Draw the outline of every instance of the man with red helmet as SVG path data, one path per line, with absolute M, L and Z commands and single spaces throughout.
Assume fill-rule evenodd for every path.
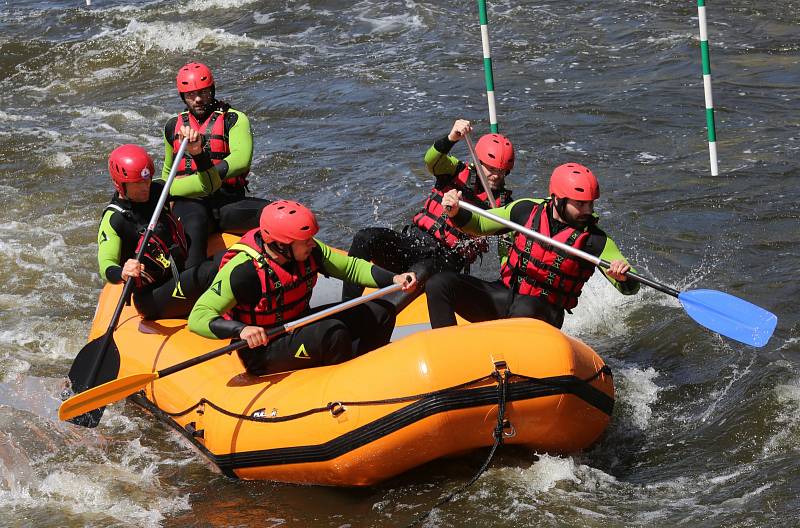
M 507 260 L 502 264 L 499 281 L 487 282 L 472 276 L 447 271 L 433 276 L 426 285 L 426 290 L 431 327 L 435 328 L 456 325 L 456 312 L 471 323 L 509 317 L 530 317 L 543 320 L 559 328 L 563 325 L 564 312 L 576 307 L 583 285 L 593 274 L 595 266 L 566 252 L 517 233 L 514 237 Z M 488 212 L 610 262 L 610 268 L 602 271 L 607 278 L 622 294 L 631 295 L 638 291 L 640 283 L 627 280 L 626 274 L 631 268 L 612 239 L 596 226 L 597 218 L 594 214 L 594 201 L 599 198 L 599 185 L 593 173 L 584 166 L 573 162 L 556 167 L 550 178 L 550 197 L 543 199 L 522 199 Z M 444 195 L 442 203 L 455 225 L 469 233 L 485 235 L 509 232 L 508 228 L 494 221 L 475 215 L 458 207 L 461 192 L 453 190 Z
M 375 227 L 362 229 L 355 234 L 348 254 L 371 261 L 392 270 L 413 269 L 426 276 L 444 270 L 461 270 L 468 266 L 481 254 L 488 250 L 488 245 L 484 239 L 467 234 L 454 226 L 441 205 L 443 194 L 452 189 L 461 191 L 464 201 L 485 209 L 503 206 L 511 202 L 511 191 L 505 188 L 505 179 L 514 166 L 514 148 L 509 139 L 500 134 L 487 134 L 481 137 L 475 147 L 477 157 L 482 165 L 496 202 L 492 205 L 477 175 L 477 168 L 448 154 L 455 144 L 472 130 L 471 122 L 459 118 L 454 124 L 450 132 L 435 142 L 425 154 L 426 167 L 435 178 L 435 183 L 421 210 L 413 217 L 412 223 L 399 232 L 387 228 Z M 343 299 L 358 297 L 363 289 L 355 285 L 346 283 L 343 288 Z
M 127 144 L 116 148 L 109 156 L 108 167 L 116 191 L 110 203 L 104 210 L 98 233 L 98 261 L 101 278 L 112 284 L 135 280 L 133 302 L 140 314 L 146 319 L 185 317 L 200 294 L 207 288 L 215 270 L 214 264 L 207 260 L 191 268 L 185 265 L 187 245 L 182 225 L 166 206 L 163 210 L 141 261 L 135 260 L 137 251 L 163 190 L 164 180 L 154 180 L 154 163 L 145 149 L 137 145 Z M 201 135 L 187 126 L 178 133 L 189 138 L 187 149 L 195 158 L 198 169 L 192 176 L 174 181 L 169 193 L 175 197 L 209 193 L 220 187 L 220 179 L 207 154 L 203 153 Z
M 319 273 L 373 288 L 403 283 L 403 290 L 410 292 L 416 287 L 415 273 L 395 274 L 369 262 L 338 253 L 314 237 L 319 229 L 315 215 L 301 204 L 286 200 L 278 200 L 266 206 L 261 213 L 259 227 L 248 232 L 224 255 L 219 270 L 210 287 L 197 301 L 188 319 L 190 330 L 205 337 L 222 339 L 239 338 L 248 342 L 250 348 L 240 349 L 239 355 L 249 374 L 260 375 L 339 363 L 380 347 L 389 342 L 395 323 L 395 310 L 390 302 L 382 300 L 368 302 L 305 326 L 291 333 L 269 339 L 265 331 L 312 313 L 309 302 Z
M 215 82 L 211 70 L 204 64 L 192 62 L 183 66 L 178 72 L 176 82 L 178 93 L 186 106 L 185 110 L 168 121 L 164 130 L 165 156 L 163 178 L 167 177 L 174 155 L 180 144 L 178 133 L 181 127 L 188 126 L 203 135 L 203 149 L 210 157 L 222 181 L 221 187 L 212 193 L 197 195 L 176 200 L 173 211 L 183 222 L 187 235 L 192 242 L 187 259 L 187 264 L 192 267 L 206 258 L 208 233 L 219 230 L 241 234 L 257 226 L 259 212 L 268 201 L 262 199 L 245 197 L 247 180 L 253 153 L 253 141 L 249 121 L 246 115 L 215 97 Z M 185 157 L 177 173 L 177 179 L 197 173 L 198 168 L 192 155 Z

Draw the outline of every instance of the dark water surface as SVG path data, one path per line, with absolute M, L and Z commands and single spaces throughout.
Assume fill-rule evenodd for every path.
M 56 396 L 63 376 L 85 340 L 101 283 L 96 271 L 94 242 L 99 215 L 112 190 L 105 167 L 107 153 L 122 142 L 140 143 L 160 159 L 162 125 L 182 107 L 173 87 L 176 70 L 191 59 L 208 63 L 217 78 L 217 94 L 250 116 L 256 139 L 251 189 L 260 196 L 297 198 L 320 213 L 323 241 L 346 248 L 355 229 L 371 224 L 399 226 L 419 207 L 430 183 L 421 159 L 425 149 L 459 117 L 476 120 L 479 133 L 489 129 L 475 1 L 201 1 L 72 1 L 5 1 L 0 8 L 0 292 L 0 526 L 403 526 L 473 474 L 486 453 L 435 463 L 371 489 L 344 490 L 232 481 L 220 476 L 177 435 L 131 405 L 112 406 L 98 430 L 80 430 L 58 422 Z M 551 168 L 571 160 L 589 165 L 601 179 L 601 222 L 643 274 L 681 289 L 705 287 L 743 297 L 778 314 L 778 329 L 765 349 L 753 349 L 709 333 L 691 321 L 673 299 L 653 291 L 625 299 L 601 281 L 593 281 L 565 329 L 590 343 L 614 368 L 619 401 L 608 434 L 594 450 L 567 458 L 506 449 L 471 489 L 430 517 L 429 526 L 797 526 L 800 513 L 800 326 L 797 315 L 799 162 L 800 1 L 711 3 L 708 14 L 721 175 L 709 176 L 696 5 L 690 1 L 581 1 L 545 3 L 519 0 L 488 2 L 500 127 L 517 144 L 518 162 L 509 182 L 518 196 L 543 195 Z M 497 272 L 490 258 L 479 272 L 486 277 Z

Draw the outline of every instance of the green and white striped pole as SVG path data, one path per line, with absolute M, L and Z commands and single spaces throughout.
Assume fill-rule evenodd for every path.
M 712 91 L 710 62 L 707 30 L 705 0 L 698 0 L 698 9 L 700 33 L 700 43 L 702 59 L 702 65 L 707 125 L 711 174 L 714 176 L 718 175 L 718 165 L 713 102 Z
M 494 87 L 491 56 L 489 43 L 488 24 L 486 0 L 478 0 L 478 4 L 481 34 L 483 53 L 484 69 L 490 120 L 490 131 L 497 134 L 498 130 L 494 91 Z

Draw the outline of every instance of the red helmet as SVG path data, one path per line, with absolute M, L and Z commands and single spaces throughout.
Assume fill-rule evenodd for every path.
M 582 201 L 589 201 L 598 199 L 600 195 L 598 182 L 591 170 L 581 164 L 573 163 L 566 163 L 555 168 L 551 176 L 549 188 L 550 195 L 554 195 L 558 198 L 567 198 Z
M 176 81 L 178 92 L 182 94 L 187 92 L 199 90 L 214 86 L 214 79 L 211 71 L 208 67 L 201 63 L 192 62 L 185 65 L 179 70 Z
M 493 133 L 482 136 L 477 143 L 476 148 L 476 153 L 479 160 L 484 164 L 490 167 L 510 172 L 513 168 L 515 159 L 513 146 L 509 139 L 500 134 Z
M 294 241 L 310 239 L 320 230 L 314 213 L 304 206 L 296 202 L 287 200 L 279 200 L 270 203 L 263 209 L 260 218 L 260 228 L 266 242 L 274 241 L 285 244 L 289 244 Z
M 152 159 L 145 149 L 137 145 L 131 144 L 126 144 L 120 146 L 113 150 L 109 157 L 108 165 L 110 174 L 117 192 L 124 197 L 124 183 L 133 183 L 147 181 L 151 181 L 154 173 L 154 164 Z

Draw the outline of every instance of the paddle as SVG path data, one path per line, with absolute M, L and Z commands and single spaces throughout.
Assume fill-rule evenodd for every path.
M 174 365 L 156 372 L 136 374 L 113 380 L 76 395 L 63 402 L 59 409 L 59 419 L 64 420 L 69 420 L 77 416 L 84 415 L 113 402 L 120 400 L 140 390 L 153 381 L 187 369 L 191 367 L 247 346 L 247 341 L 236 341 L 224 347 Z M 280 327 L 267 331 L 269 339 L 292 331 L 329 316 L 400 290 L 404 284 L 394 284 L 371 293 L 339 304 L 285 324 Z
M 487 200 L 490 208 L 496 207 L 496 201 L 490 186 L 482 164 L 480 162 L 477 156 L 470 137 L 469 133 L 465 133 L 464 137 L 477 172 L 480 181 L 487 195 Z
M 686 313 L 699 324 L 715 332 L 743 343 L 757 347 L 765 346 L 772 335 L 777 323 L 777 317 L 768 311 L 744 300 L 723 292 L 703 289 L 682 292 L 642 276 L 630 270 L 627 276 L 643 284 L 679 299 Z M 611 266 L 609 262 L 510 221 L 506 220 L 463 201 L 459 201 L 459 206 L 473 213 L 489 219 L 527 236 L 560 249 L 572 255 L 590 262 L 596 266 L 607 269 Z
M 104 335 L 86 344 L 77 355 L 68 374 L 73 394 L 80 393 L 95 385 L 98 379 L 105 381 L 111 379 L 116 378 L 119 366 L 119 358 L 113 338 L 113 333 L 122 311 L 124 305 L 132 290 L 135 280 L 127 280 L 124 285 L 123 290 Z M 175 157 L 173 164 L 158 201 L 135 258 L 141 260 L 169 195 L 169 191 L 177 172 L 178 167 L 188 144 L 188 138 L 184 138 Z M 93 410 L 90 414 L 75 417 L 73 423 L 86 427 L 94 427 L 98 424 L 103 412 L 102 408 Z M 108 351 L 112 345 L 115 352 L 109 355 Z M 69 390 L 65 390 L 61 396 L 69 395 Z

